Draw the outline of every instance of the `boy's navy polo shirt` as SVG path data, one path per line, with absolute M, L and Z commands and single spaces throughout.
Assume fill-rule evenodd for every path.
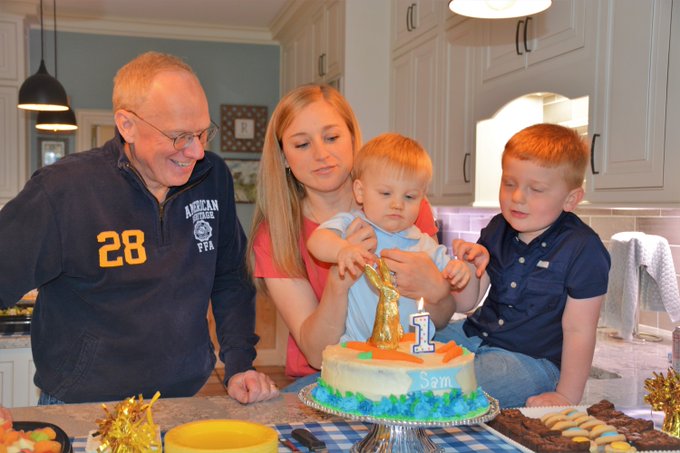
M 537 358 L 546 358 L 560 368 L 563 338 L 561 321 L 568 295 L 574 299 L 592 298 L 606 293 L 610 263 L 609 254 L 596 233 L 573 213 L 563 212 L 549 229 L 528 244 L 522 242 L 515 231 L 500 214 L 494 217 L 482 231 L 478 242 L 487 248 L 490 254 L 490 261 L 487 270 L 491 283 L 491 287 L 487 299 L 466 321 L 464 329 L 468 336 L 479 336 L 485 344 L 525 354 Z

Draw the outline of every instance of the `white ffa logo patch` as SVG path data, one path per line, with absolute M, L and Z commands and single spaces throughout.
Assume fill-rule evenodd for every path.
M 196 200 L 185 207 L 185 215 L 187 219 L 191 218 L 194 225 L 194 236 L 197 242 L 197 246 L 199 253 L 216 249 L 211 241 L 213 229 L 209 221 L 214 221 L 216 217 L 214 212 L 219 211 L 217 200 Z

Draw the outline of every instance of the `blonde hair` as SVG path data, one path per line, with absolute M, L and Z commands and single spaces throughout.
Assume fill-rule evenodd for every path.
M 191 67 L 181 59 L 172 55 L 153 51 L 149 51 L 138 56 L 119 69 L 114 78 L 112 101 L 114 112 L 120 109 L 135 110 L 144 103 L 151 84 L 158 74 L 165 71 L 185 71 L 197 78 Z
M 309 84 L 295 88 L 280 100 L 273 113 L 266 130 L 258 175 L 256 203 L 248 246 L 248 263 L 251 274 L 254 268 L 253 238 L 263 223 L 268 223 L 274 262 L 277 269 L 293 277 L 307 277 L 299 246 L 303 225 L 302 202 L 306 194 L 304 187 L 286 167 L 282 146 L 282 138 L 285 131 L 300 112 L 309 105 L 318 101 L 325 101 L 337 112 L 347 125 L 353 142 L 353 151 L 361 147 L 361 134 L 357 120 L 347 100 L 335 89 L 327 85 Z M 257 289 L 266 291 L 264 284 L 256 278 Z
M 555 124 L 539 123 L 528 127 L 518 132 L 510 138 L 505 147 L 502 158 L 504 164 L 507 157 L 533 162 L 544 167 L 553 167 L 564 166 L 564 178 L 571 190 L 582 186 L 590 153 L 587 145 L 575 130 Z
M 352 174 L 354 179 L 361 179 L 363 175 L 371 170 L 377 168 L 383 168 L 408 177 L 418 177 L 424 179 L 428 184 L 432 177 L 432 162 L 427 152 L 417 141 L 396 133 L 385 133 L 374 138 L 365 144 L 356 154 Z

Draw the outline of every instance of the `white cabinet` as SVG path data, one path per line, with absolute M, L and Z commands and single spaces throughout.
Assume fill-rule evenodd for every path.
M 679 149 L 676 141 L 674 149 L 666 141 L 677 127 L 677 92 L 679 81 L 676 64 L 674 78 L 669 72 L 669 55 L 677 60 L 680 49 L 678 35 L 680 31 L 680 4 L 671 0 L 640 1 L 632 0 L 603 1 L 604 12 L 600 27 L 602 33 L 597 82 L 597 94 L 589 129 L 593 138 L 591 172 L 587 186 L 587 200 L 594 202 L 680 202 L 680 191 L 675 173 L 677 169 Z M 675 92 L 675 103 L 669 96 Z M 675 47 L 671 49 L 671 33 Z M 673 113 L 676 119 L 672 122 Z
M 509 19 L 483 21 L 483 44 L 482 77 L 484 82 L 518 70 L 525 70 L 535 64 L 581 48 L 586 45 L 586 2 L 592 3 L 592 0 L 555 0 L 547 11 L 531 16 Z
M 320 83 L 333 81 L 339 78 L 343 72 L 344 50 L 344 10 L 345 4 L 344 0 L 327 0 L 322 3 L 318 2 L 311 2 L 305 3 L 296 18 L 282 32 L 280 37 L 282 52 L 281 57 L 282 65 L 282 93 L 286 93 L 293 88 L 302 84 L 315 82 Z
M 433 202 L 438 202 L 438 198 L 462 202 L 468 201 L 473 191 L 473 164 L 475 144 L 474 133 L 475 129 L 473 108 L 474 104 L 476 73 L 476 53 L 475 49 L 476 35 L 475 20 L 465 20 L 446 30 L 444 42 L 443 75 L 442 87 L 443 98 L 441 130 L 443 137 L 442 145 L 435 150 L 435 165 Z
M 26 144 L 25 119 L 28 114 L 16 108 L 19 89 L 25 78 L 24 59 L 23 19 L 4 13 L 0 19 L 0 207 L 17 194 L 25 182 L 26 178 Z
M 281 74 L 282 94 L 286 93 L 296 86 L 313 81 L 314 67 L 311 50 L 312 29 L 308 27 L 304 27 L 298 29 L 296 34 L 290 39 L 282 42 L 281 51 Z
M 444 15 L 446 8 L 446 2 L 439 0 L 397 0 L 393 5 L 393 35 L 392 40 L 394 50 L 412 41 L 419 36 L 435 27 L 439 22 L 440 17 Z
M 0 360 L 0 405 L 10 408 L 14 407 L 37 406 L 40 391 L 33 383 L 33 377 L 35 373 L 35 369 L 30 348 L 10 348 L 6 349 L 1 349 L 2 352 Z
M 342 74 L 342 65 L 344 58 L 344 4 L 338 0 L 334 0 L 326 3 L 314 16 L 312 21 L 313 35 L 311 55 L 315 64 L 314 82 L 325 82 L 337 79 Z
M 394 131 L 417 140 L 430 154 L 434 163 L 436 150 L 439 145 L 437 137 L 438 129 L 438 114 L 439 96 L 437 96 L 439 59 L 438 52 L 440 37 L 436 34 L 430 38 L 393 60 L 391 82 L 392 116 L 391 121 Z M 437 193 L 429 193 L 432 198 Z M 436 190 L 435 186 L 431 186 L 431 190 Z

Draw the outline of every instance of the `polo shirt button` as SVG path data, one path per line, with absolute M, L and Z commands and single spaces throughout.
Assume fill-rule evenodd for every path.
M 547 247 L 547 243 L 546 242 L 542 242 L 541 245 L 543 247 Z
M 488 333 L 486 332 L 482 332 L 482 334 L 484 337 L 488 337 Z
M 525 262 L 525 258 L 523 257 L 521 257 L 518 259 L 519 263 L 524 264 Z
M 510 286 L 511 288 L 515 288 L 517 287 L 517 283 L 513 281 L 514 282 L 511 282 Z
M 499 319 L 498 322 L 499 325 L 502 326 L 503 326 L 505 321 L 503 319 Z

